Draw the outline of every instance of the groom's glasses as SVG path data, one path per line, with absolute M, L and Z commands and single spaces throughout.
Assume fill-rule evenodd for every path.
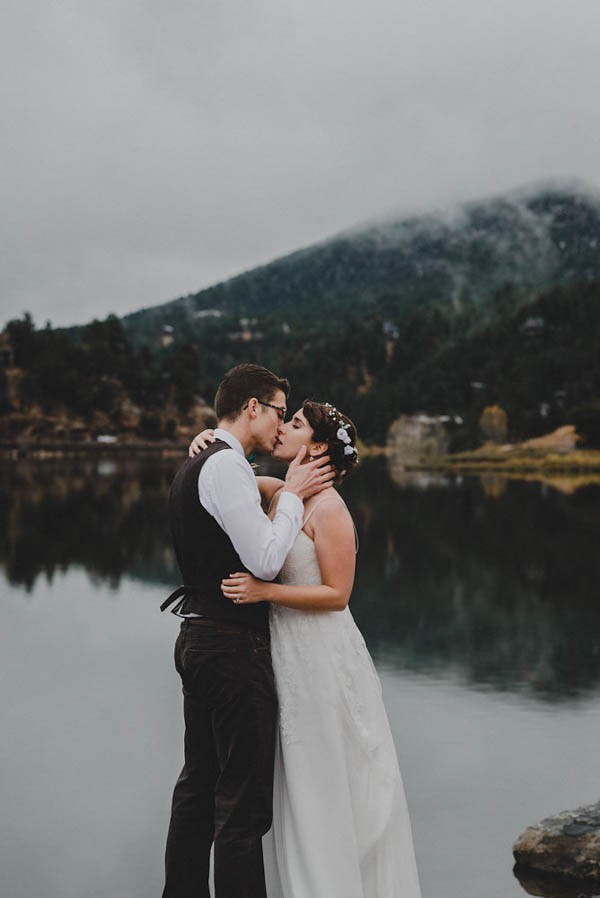
M 269 407 L 275 409 L 281 422 L 285 421 L 285 419 L 287 412 L 287 408 L 275 405 L 271 403 L 262 401 L 261 400 L 257 400 L 262 406 Z

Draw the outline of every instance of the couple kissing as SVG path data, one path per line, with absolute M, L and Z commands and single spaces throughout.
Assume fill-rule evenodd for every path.
M 306 400 L 286 423 L 289 383 L 261 366 L 244 363 L 224 376 L 214 400 L 218 426 L 197 436 L 190 447 L 190 456 L 174 477 L 169 500 L 170 529 L 183 582 L 163 604 L 182 619 L 175 649 L 175 664 L 183 685 L 185 730 L 184 765 L 174 789 L 166 850 L 164 898 L 307 898 L 421 898 L 410 824 L 394 745 L 373 663 L 348 607 L 355 571 L 356 534 L 350 514 L 335 485 L 341 484 L 358 461 L 354 423 L 330 404 Z M 285 480 L 255 475 L 247 456 L 266 452 L 289 464 Z

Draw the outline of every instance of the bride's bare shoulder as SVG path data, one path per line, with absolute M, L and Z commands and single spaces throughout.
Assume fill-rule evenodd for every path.
M 311 498 L 305 505 L 305 528 L 309 535 L 313 535 L 315 531 L 321 527 L 328 527 L 346 521 L 351 523 L 352 519 L 345 502 L 336 490 L 330 489 Z
M 322 507 L 326 507 L 330 509 L 347 509 L 346 504 L 337 490 L 331 487 L 321 492 L 316 494 L 308 499 L 305 503 L 306 512 L 317 513 L 318 508 Z

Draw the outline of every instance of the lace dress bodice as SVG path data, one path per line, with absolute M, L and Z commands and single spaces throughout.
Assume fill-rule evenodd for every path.
M 313 540 L 301 529 L 285 561 L 279 575 L 279 581 L 284 584 L 295 585 L 320 585 L 322 581 L 321 574 Z

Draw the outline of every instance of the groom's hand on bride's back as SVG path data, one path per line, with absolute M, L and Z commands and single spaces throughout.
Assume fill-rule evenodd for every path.
M 305 464 L 302 463 L 306 455 L 307 450 L 306 446 L 302 446 L 298 453 L 289 466 L 285 481 L 284 490 L 294 493 L 303 501 L 315 494 L 332 486 L 335 478 L 335 471 L 329 463 L 329 456 L 323 456 L 318 459 Z

